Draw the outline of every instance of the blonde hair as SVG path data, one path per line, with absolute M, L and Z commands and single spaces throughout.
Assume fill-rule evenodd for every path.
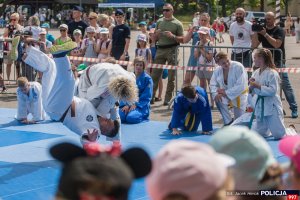
M 263 58 L 265 63 L 267 67 L 274 69 L 275 69 L 275 63 L 274 65 L 272 54 L 270 50 L 265 48 L 261 48 L 259 49 L 255 49 L 253 53 L 254 55 L 255 57 L 255 55 L 259 57 L 262 57 Z
M 134 80 L 129 78 L 130 77 L 123 76 L 120 76 L 116 77 L 111 80 L 110 81 L 108 86 L 109 90 L 113 97 L 117 100 L 124 101 L 130 104 L 132 104 L 138 101 L 138 89 L 135 81 Z
M 99 14 L 98 18 L 99 20 L 100 21 L 105 20 L 109 20 L 109 16 L 105 14 Z
M 40 21 L 38 17 L 36 16 L 32 16 L 30 19 L 30 25 L 33 26 L 40 26 Z
M 143 67 L 145 70 L 146 66 L 146 62 L 144 57 L 142 56 L 137 56 L 134 60 L 133 65 L 135 65 L 135 64 L 140 62 L 143 63 Z
M 227 53 L 226 53 L 222 51 L 221 51 L 217 53 L 215 57 L 215 60 L 217 64 L 221 59 L 228 59 L 228 57 Z
M 15 17 L 18 21 L 19 19 L 20 18 L 18 13 L 13 13 L 9 16 L 11 17 Z
M 17 79 L 17 83 L 18 87 L 25 87 L 29 82 L 27 78 L 25 77 L 20 77 Z

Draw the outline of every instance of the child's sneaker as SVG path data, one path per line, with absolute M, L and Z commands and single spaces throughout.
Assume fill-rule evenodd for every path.
M 77 47 L 77 43 L 72 41 L 68 41 L 70 42 L 67 42 L 61 45 L 53 45 L 50 49 L 50 53 L 53 55 L 63 54 L 65 55 L 69 52 Z
M 18 45 L 20 41 L 20 36 L 17 36 L 13 38 L 12 43 L 12 48 L 10 52 L 10 59 L 16 61 L 18 57 Z

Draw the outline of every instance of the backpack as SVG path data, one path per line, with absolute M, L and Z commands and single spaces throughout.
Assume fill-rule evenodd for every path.
M 146 60 L 147 58 L 146 62 L 148 62 L 148 61 L 150 50 L 148 47 L 146 50 Z M 135 53 L 135 57 L 139 56 L 138 55 L 138 48 L 136 48 Z
M 109 41 L 106 41 L 106 49 L 107 49 L 109 45 L 111 40 L 107 40 Z M 103 42 L 102 40 L 100 43 L 100 52 L 102 47 Z

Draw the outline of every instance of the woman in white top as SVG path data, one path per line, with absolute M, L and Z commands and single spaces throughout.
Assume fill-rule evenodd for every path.
M 40 21 L 38 17 L 37 16 L 33 16 L 29 18 L 29 26 L 26 27 L 25 26 L 24 31 L 29 30 L 31 31 L 33 35 L 32 36 L 33 39 L 39 40 L 39 33 L 41 32 Z
M 227 54 L 223 52 L 219 52 L 216 56 L 216 61 L 219 66 L 214 70 L 212 77 L 210 81 L 210 87 L 213 98 L 221 114 L 223 119 L 224 125 L 230 125 L 233 121 L 229 106 L 233 108 L 234 116 L 234 120 L 241 116 L 245 112 L 247 104 L 248 88 L 247 84 L 248 82 L 247 72 L 245 71 L 244 67 L 241 63 L 234 61 L 230 61 Z

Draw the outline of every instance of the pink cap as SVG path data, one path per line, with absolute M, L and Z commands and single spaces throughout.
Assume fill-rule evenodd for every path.
M 199 28 L 198 33 L 205 34 L 209 34 L 210 33 L 210 29 L 207 27 L 203 27 L 203 26 Z
M 293 163 L 296 167 L 299 173 L 300 173 L 300 136 L 288 136 L 279 141 L 279 150 L 284 154 L 291 159 Z
M 164 147 L 153 161 L 152 170 L 146 181 L 148 192 L 152 200 L 161 200 L 167 196 L 167 195 L 175 193 L 187 196 L 189 200 L 202 200 L 206 199 L 215 193 L 225 182 L 227 175 L 227 167 L 232 165 L 235 163 L 234 159 L 228 156 L 221 154 L 215 152 L 212 147 L 207 144 L 184 140 L 177 140 L 169 143 Z

